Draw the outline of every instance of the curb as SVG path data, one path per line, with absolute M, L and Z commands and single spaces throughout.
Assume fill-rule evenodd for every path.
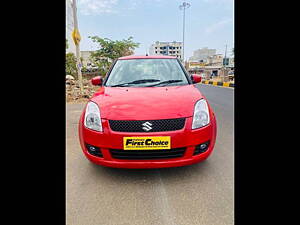
M 202 84 L 208 84 L 216 86 L 230 87 L 234 88 L 234 84 L 233 83 L 225 82 L 208 81 L 201 81 Z

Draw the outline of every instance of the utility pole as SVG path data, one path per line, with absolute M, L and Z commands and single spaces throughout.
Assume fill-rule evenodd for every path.
M 227 81 L 228 76 L 226 75 L 228 75 L 227 72 L 226 66 L 227 58 L 226 60 L 227 50 L 227 43 L 225 47 L 225 54 L 224 61 L 223 65 L 224 63 L 223 68 L 224 66 L 223 73 L 223 81 Z
M 226 43 L 225 51 L 224 64 L 225 69 L 226 67 L 226 59 L 227 49 L 227 45 Z
M 184 60 L 184 46 L 185 30 L 185 10 L 191 6 L 189 3 L 185 2 L 183 2 L 182 5 L 179 6 L 179 9 L 182 10 L 183 10 L 183 43 L 182 47 L 183 45 L 182 53 L 183 59 L 183 63 L 185 63 Z
M 81 38 L 80 37 L 78 27 L 77 15 L 77 11 L 76 0 L 72 0 L 73 16 L 74 23 L 73 38 L 76 48 L 77 67 L 78 75 L 80 89 L 81 95 L 83 92 L 82 76 L 81 69 L 80 52 L 79 43 Z

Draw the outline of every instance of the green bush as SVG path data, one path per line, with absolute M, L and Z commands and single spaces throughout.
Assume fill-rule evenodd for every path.
M 75 55 L 72 53 L 67 53 L 66 56 L 66 62 L 65 66 L 66 74 L 64 75 L 72 75 L 76 80 L 78 76 L 77 72 L 76 63 L 76 60 L 77 62 Z
M 84 65 L 81 70 L 82 73 L 87 73 L 88 71 L 86 67 Z

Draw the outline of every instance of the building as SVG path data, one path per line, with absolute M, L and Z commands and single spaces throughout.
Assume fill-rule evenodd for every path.
M 208 65 L 211 66 L 222 66 L 223 64 L 223 55 L 221 54 L 214 54 L 216 55 L 209 56 L 207 62 L 208 60 Z
M 224 58 L 222 54 L 216 54 L 216 49 L 208 49 L 206 46 L 205 48 L 199 49 L 195 51 L 194 50 L 193 56 L 189 58 L 188 66 L 188 70 L 191 74 L 195 73 L 200 74 L 205 74 L 207 79 L 211 78 L 213 76 L 222 76 L 223 73 L 224 75 L 224 67 L 223 62 Z M 234 70 L 234 58 L 228 58 L 227 56 L 228 62 L 226 66 L 227 69 Z
M 216 55 L 216 49 L 209 49 L 206 47 L 204 47 L 204 48 L 196 50 L 193 53 L 193 57 L 192 55 L 189 59 L 189 61 L 200 62 L 202 59 L 202 62 L 207 60 L 207 58 L 211 56 Z
M 169 42 L 160 42 L 158 41 L 151 45 L 151 46 L 149 50 L 150 55 L 163 55 L 174 56 L 182 60 L 182 42 L 175 42 L 177 41 Z
M 199 51 L 199 50 L 194 51 L 194 58 L 192 57 L 190 58 L 189 63 L 189 72 L 191 73 L 206 74 L 207 79 L 212 76 L 211 75 L 215 76 L 219 76 L 221 70 L 223 66 L 223 55 L 221 54 L 211 54 L 216 52 L 213 48 L 212 51 L 206 51 L 207 50 L 206 48 L 205 51 Z M 208 49 L 208 50 L 212 50 L 210 49 Z
M 234 68 L 234 58 L 230 58 L 229 61 L 229 66 L 227 67 Z
M 95 64 L 94 65 L 93 61 L 91 57 L 91 54 L 95 52 L 96 51 L 80 51 L 80 53 L 82 61 L 82 65 L 85 67 L 90 66 L 94 66 Z M 101 57 L 98 59 L 104 59 L 111 63 L 114 61 L 106 57 Z
M 80 51 L 81 56 L 82 60 L 83 67 L 84 65 L 85 67 L 93 63 L 92 62 L 92 61 L 90 57 L 92 52 L 94 51 Z
M 76 47 L 74 42 L 72 38 L 72 32 L 74 29 L 73 11 L 72 6 L 72 0 L 66 0 L 66 38 L 68 45 L 68 49 L 65 50 L 67 51 L 65 52 L 70 53 L 70 52 L 76 54 Z

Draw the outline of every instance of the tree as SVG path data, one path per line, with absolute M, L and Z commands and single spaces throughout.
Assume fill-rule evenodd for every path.
M 68 49 L 69 48 L 68 41 L 66 38 L 66 49 Z
M 76 62 L 76 58 L 74 54 L 72 53 L 67 53 L 66 56 L 66 66 L 65 64 L 66 68 L 65 67 L 66 71 L 66 75 L 71 75 L 77 78 L 77 73 Z
M 118 40 L 114 41 L 107 38 L 101 38 L 97 36 L 89 36 L 89 37 L 93 42 L 98 43 L 99 47 L 99 49 L 92 53 L 91 56 L 93 63 L 98 67 L 101 74 L 101 75 L 105 75 L 109 68 L 113 60 L 123 56 L 131 55 L 134 53 L 134 49 L 138 47 L 140 44 L 132 41 L 133 37 L 129 37 L 128 39 L 124 39 L 120 41 Z

